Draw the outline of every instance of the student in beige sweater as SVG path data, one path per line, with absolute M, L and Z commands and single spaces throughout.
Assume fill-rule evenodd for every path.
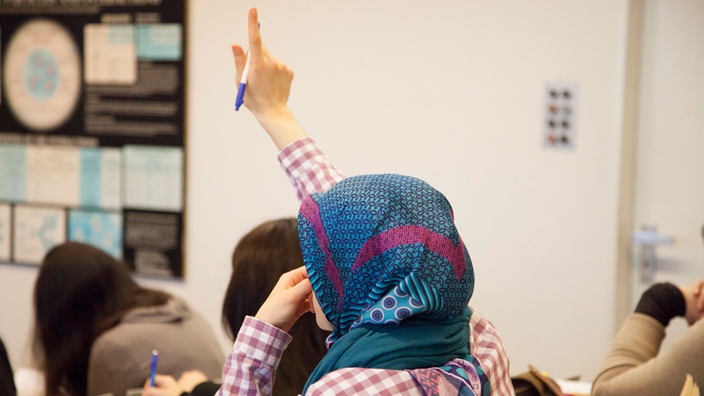
M 686 374 L 691 374 L 699 385 L 704 384 L 704 320 L 700 320 L 704 311 L 704 281 L 697 281 L 692 288 L 678 287 L 668 283 L 654 285 L 644 293 L 637 307 L 636 312 L 629 317 L 618 334 L 606 358 L 594 383 L 592 394 L 596 396 L 660 396 L 679 395 L 685 382 Z M 669 350 L 658 355 L 658 351 L 665 336 L 665 330 L 671 319 L 677 316 L 683 316 L 691 326 L 684 336 Z
M 96 248 L 78 243 L 65 243 L 51 250 L 44 259 L 35 287 L 35 350 L 45 372 L 47 396 L 92 396 L 108 394 L 124 396 L 128 389 L 142 387 L 149 374 L 152 349 L 159 350 L 158 373 L 179 376 L 186 370 L 198 369 L 211 378 L 219 378 L 225 359 L 223 352 L 206 320 L 181 300 L 164 292 L 143 288 L 132 280 L 127 264 L 118 261 Z

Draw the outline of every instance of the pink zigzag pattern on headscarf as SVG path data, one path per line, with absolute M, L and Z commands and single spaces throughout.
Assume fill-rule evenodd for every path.
M 376 235 L 364 243 L 358 255 L 352 268 L 352 272 L 362 266 L 370 260 L 396 247 L 403 245 L 420 243 L 424 245 L 432 251 L 439 254 L 452 263 L 458 281 L 462 276 L 466 268 L 466 262 L 463 243 L 461 239 L 456 247 L 449 238 L 429 230 L 421 226 L 413 225 L 407 225 L 394 228 Z
M 324 267 L 330 280 L 337 291 L 339 296 L 339 304 L 342 304 L 343 292 L 343 287 L 337 267 L 333 263 L 329 249 L 329 241 L 320 216 L 318 204 L 317 205 L 309 195 L 303 202 L 300 209 L 300 214 L 312 225 L 321 249 L 325 257 L 325 263 Z

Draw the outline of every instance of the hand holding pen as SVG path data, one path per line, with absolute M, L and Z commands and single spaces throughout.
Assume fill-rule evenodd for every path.
M 289 96 L 291 82 L 293 78 L 293 72 L 282 62 L 271 55 L 262 40 L 258 25 L 258 17 L 256 8 L 249 11 L 248 21 L 249 43 L 249 52 L 247 56 L 241 46 L 237 45 L 232 46 L 236 67 L 236 80 L 239 88 L 242 84 L 247 84 L 242 99 L 244 104 L 261 122 L 263 118 L 275 113 L 287 110 L 286 104 Z M 242 80 L 247 69 L 247 80 Z
M 251 9 L 248 16 L 249 46 L 249 53 L 247 57 L 240 45 L 231 46 L 235 59 L 237 85 L 241 84 L 245 66 L 249 63 L 246 89 L 242 95 L 245 106 L 252 112 L 280 150 L 294 141 L 307 136 L 295 119 L 287 106 L 293 76 L 293 72 L 282 62 L 271 55 L 262 41 L 258 25 L 257 9 Z
M 155 380 L 158 378 L 163 376 L 157 376 L 158 353 L 157 349 L 152 351 L 150 370 L 149 377 L 146 382 L 145 387 L 142 393 L 143 396 L 147 395 L 150 396 L 167 396 L 169 393 L 163 393 L 164 384 Z M 155 388 L 158 384 L 159 388 Z

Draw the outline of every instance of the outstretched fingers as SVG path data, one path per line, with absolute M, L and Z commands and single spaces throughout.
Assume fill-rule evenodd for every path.
M 261 36 L 258 25 L 258 14 L 256 8 L 252 8 L 249 13 L 248 23 L 249 41 L 250 49 L 250 53 L 256 58 L 260 57 L 262 53 L 262 41 Z

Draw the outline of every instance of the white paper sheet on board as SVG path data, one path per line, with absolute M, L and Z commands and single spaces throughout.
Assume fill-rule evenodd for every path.
M 137 83 L 137 53 L 135 41 L 135 30 L 134 25 L 87 24 L 84 28 L 84 80 L 88 84 L 131 85 Z
M 139 24 L 137 27 L 137 57 L 141 60 L 170 61 L 180 60 L 183 55 L 182 30 L 182 24 Z
M 0 200 L 22 202 L 26 200 L 26 181 L 27 176 L 26 161 L 26 146 L 20 145 L 0 145 Z
M 123 151 L 125 190 L 125 208 L 144 209 L 166 211 L 181 211 L 183 206 L 183 150 L 179 148 L 132 146 L 126 146 Z
M 121 187 L 122 180 L 121 179 L 122 171 L 121 167 L 122 161 L 121 151 L 118 149 L 102 149 L 101 162 L 101 207 L 106 208 L 120 208 L 122 204 Z
M 27 163 L 27 201 L 34 203 L 43 203 L 72 206 L 77 206 L 80 202 L 80 191 L 79 187 L 80 177 L 80 153 L 78 148 L 57 148 L 45 146 L 28 146 L 26 159 Z
M 123 243 L 122 242 L 122 215 L 118 213 L 96 212 L 73 210 L 69 212 L 69 234 L 68 239 L 72 241 L 84 243 L 94 246 L 104 251 L 118 259 L 122 258 Z
M 65 212 L 60 209 L 31 207 L 18 205 L 14 209 L 14 261 L 19 263 L 32 264 L 40 264 L 45 254 L 55 246 L 66 241 L 66 223 Z
M 11 250 L 10 247 L 11 221 L 11 207 L 8 205 L 0 204 L 0 262 L 4 261 L 7 262 L 10 260 L 10 254 Z
M 89 148 L 80 150 L 80 202 L 83 207 L 114 209 L 119 209 L 121 206 L 121 154 L 119 149 L 111 149 Z

